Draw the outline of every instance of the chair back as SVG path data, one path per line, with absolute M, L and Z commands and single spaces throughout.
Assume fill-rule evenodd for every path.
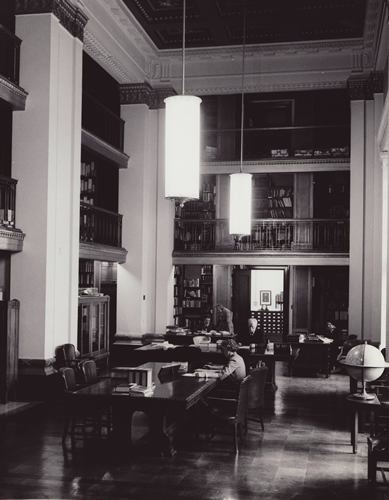
M 77 390 L 77 387 L 75 373 L 73 369 L 68 367 L 64 367 L 59 370 L 61 372 L 63 379 L 64 383 L 64 387 L 66 391 L 73 392 Z
M 76 360 L 76 350 L 74 345 L 72 344 L 66 343 L 68 344 L 63 344 L 62 347 L 63 354 L 65 361 L 72 361 Z
M 87 360 L 82 363 L 81 366 L 84 377 L 85 383 L 88 384 L 93 384 L 98 382 L 99 380 L 97 371 L 97 367 L 95 361 L 91 360 Z
M 237 405 L 236 410 L 236 422 L 239 424 L 244 424 L 246 419 L 247 402 L 248 398 L 249 384 L 251 380 L 251 375 L 247 375 L 240 384 L 239 388 Z
M 264 403 L 264 390 L 267 376 L 268 368 L 267 366 L 262 366 L 252 369 L 250 373 L 251 379 L 249 385 L 248 393 L 247 408 L 250 409 L 255 409 L 263 407 Z

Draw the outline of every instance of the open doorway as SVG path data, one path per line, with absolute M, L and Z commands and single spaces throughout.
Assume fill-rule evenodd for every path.
M 247 322 L 250 317 L 255 317 L 258 321 L 258 326 L 263 329 L 265 336 L 272 342 L 282 342 L 287 334 L 288 322 L 288 266 L 243 266 L 238 266 L 234 269 L 233 278 L 233 306 L 235 331 L 238 335 L 247 329 Z

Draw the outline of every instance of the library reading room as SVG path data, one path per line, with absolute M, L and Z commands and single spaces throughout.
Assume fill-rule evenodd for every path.
M 113 500 L 258 500 L 389 500 L 389 363 L 386 359 L 386 342 L 389 337 L 389 0 L 0 0 L 0 499 Z

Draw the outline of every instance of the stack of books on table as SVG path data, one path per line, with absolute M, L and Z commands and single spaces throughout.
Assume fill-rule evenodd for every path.
M 155 389 L 155 385 L 148 387 L 140 385 L 133 383 L 129 383 L 131 384 L 120 384 L 114 388 L 114 392 L 119 393 L 123 393 L 128 394 L 132 396 L 149 396 L 153 394 Z

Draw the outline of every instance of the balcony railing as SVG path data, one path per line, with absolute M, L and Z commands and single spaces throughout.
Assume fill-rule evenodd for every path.
M 120 248 L 122 244 L 122 215 L 81 202 L 80 205 L 80 241 L 107 245 Z
M 21 40 L 6 28 L 0 24 L 0 74 L 18 86 L 19 84 L 20 49 Z
M 82 127 L 114 147 L 123 152 L 124 138 L 124 121 L 101 104 L 95 99 L 87 93 L 83 91 L 82 102 Z
M 323 126 L 268 128 L 259 128 L 245 129 L 243 136 L 243 152 L 244 160 L 291 158 L 326 158 L 349 157 L 350 129 L 349 125 L 339 126 Z M 205 130 L 202 135 L 202 161 L 236 161 L 240 159 L 240 153 L 241 131 L 237 129 L 226 129 L 222 130 Z
M 0 227 L 15 228 L 15 215 L 16 193 L 16 188 L 17 180 L 6 177 L 0 175 Z
M 276 219 L 258 220 L 253 221 L 251 235 L 243 237 L 238 244 L 229 233 L 229 220 L 200 221 L 180 220 L 175 220 L 175 228 L 174 251 L 181 251 L 269 251 L 349 253 L 349 219 L 343 219 Z

